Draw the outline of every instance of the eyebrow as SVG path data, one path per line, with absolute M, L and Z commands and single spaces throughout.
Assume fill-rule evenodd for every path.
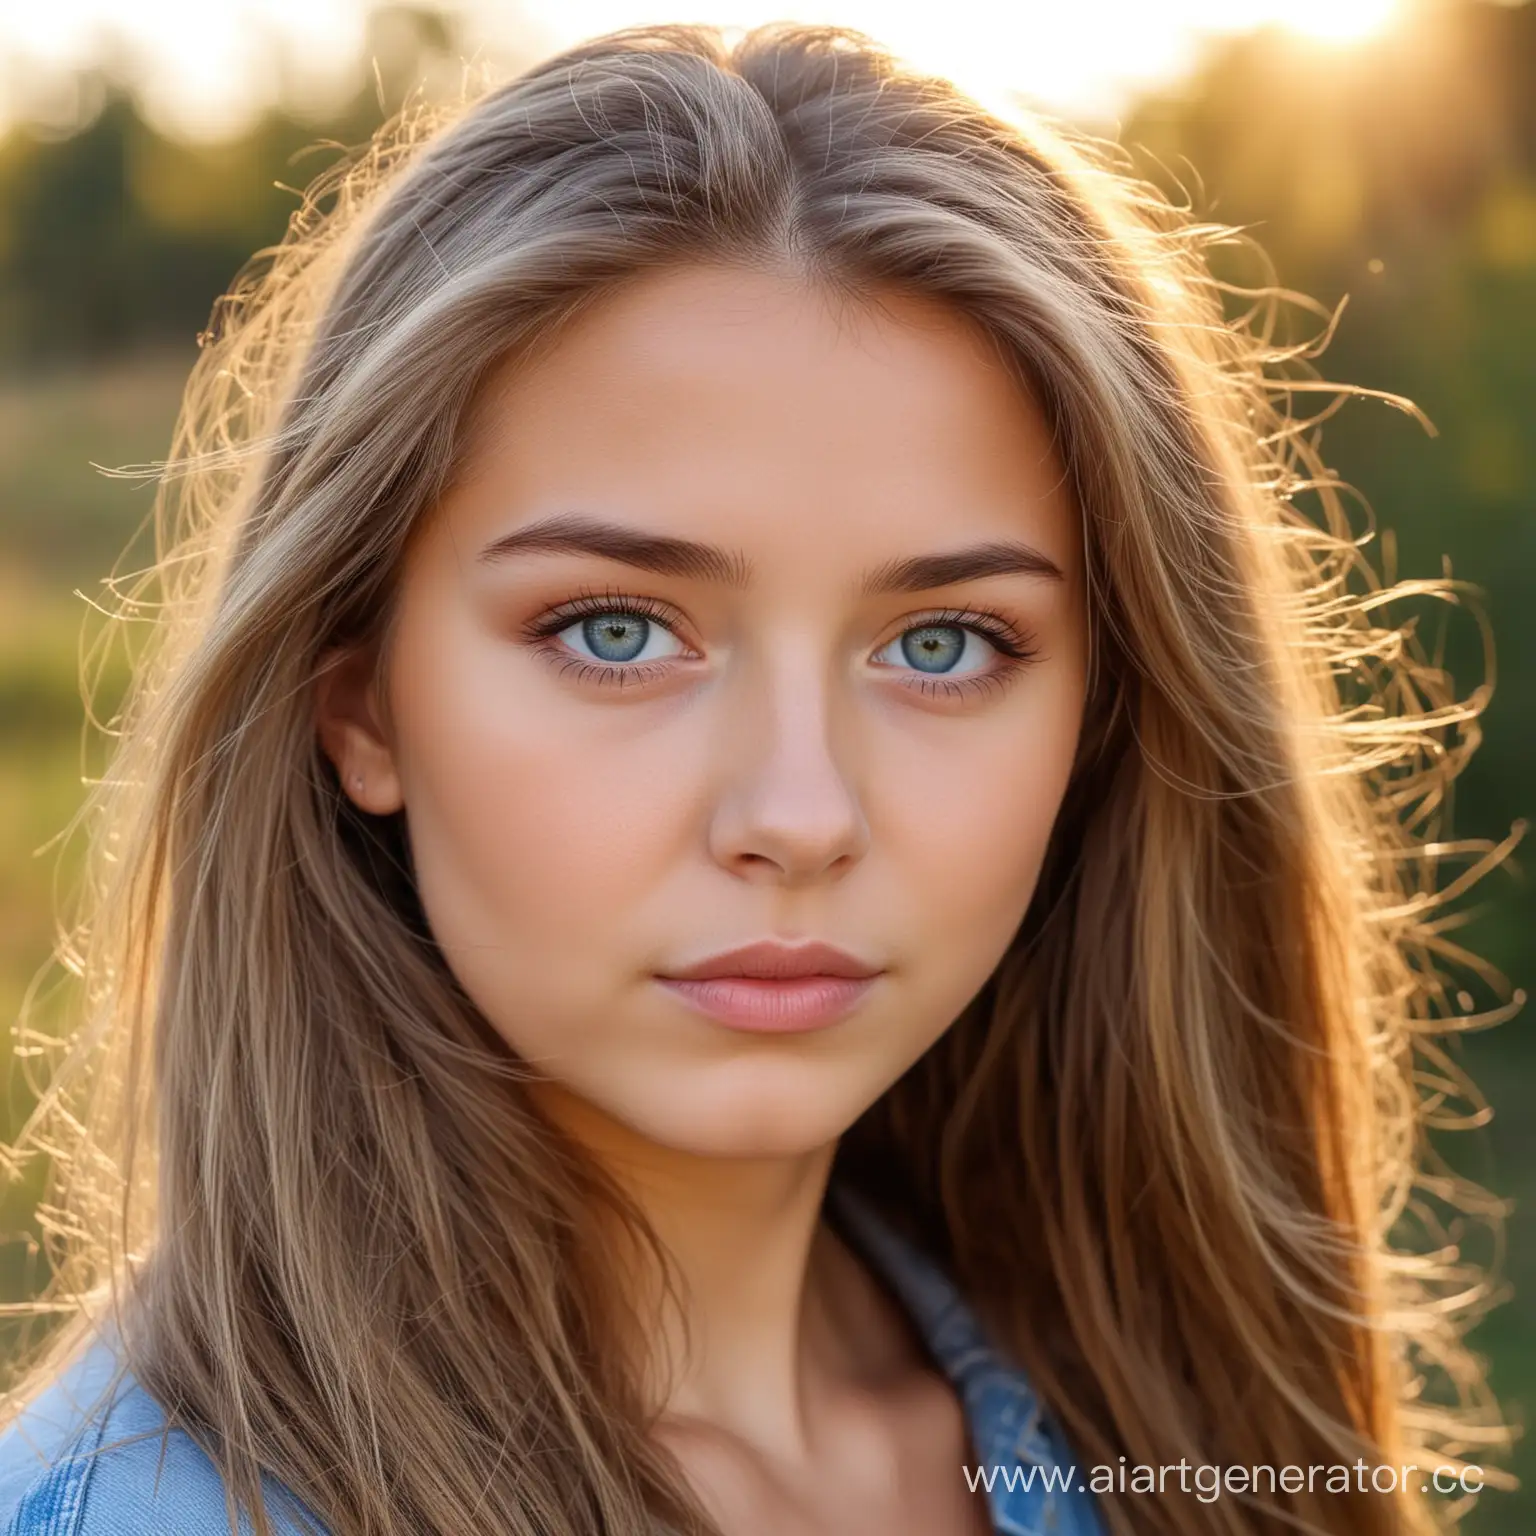
M 571 513 L 559 513 L 493 539 L 478 552 L 477 563 L 493 563 L 524 553 L 581 553 L 613 560 L 656 573 L 708 581 L 740 589 L 750 585 L 753 564 L 741 552 Z M 994 540 L 951 551 L 893 559 L 867 572 L 860 589 L 863 597 L 913 593 L 995 575 L 1022 574 L 1055 581 L 1065 580 L 1063 570 L 1044 553 L 1021 541 Z

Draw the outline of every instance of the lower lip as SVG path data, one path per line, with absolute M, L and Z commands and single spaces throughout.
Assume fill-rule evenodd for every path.
M 789 1033 L 813 1030 L 835 1023 L 853 1009 L 874 984 L 878 976 L 856 979 L 819 975 L 778 980 L 741 977 L 728 977 L 693 980 L 661 978 L 662 984 L 695 1007 L 734 1029 L 765 1033 Z

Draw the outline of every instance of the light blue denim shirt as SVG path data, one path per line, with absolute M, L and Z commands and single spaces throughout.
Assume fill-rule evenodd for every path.
M 73 1360 L 0 1436 L 0 1532 L 5 1536 L 229 1536 L 225 1491 L 214 1465 L 182 1429 L 167 1428 L 163 1408 L 131 1375 L 123 1377 L 104 1411 L 89 1413 L 117 1363 L 111 1330 L 107 1328 Z M 944 1274 L 845 1189 L 831 1194 L 831 1218 L 905 1306 L 931 1354 L 959 1394 L 979 1468 L 992 1473 L 988 1492 L 995 1530 L 1003 1536 L 1103 1536 L 1094 1500 L 1072 1468 L 1071 1458 L 1024 1376 L 990 1346 L 973 1314 Z M 285 1487 L 268 1478 L 268 1512 L 280 1536 L 300 1536 L 305 1515 L 315 1533 L 325 1529 Z M 237 1530 L 249 1536 L 253 1528 L 242 1510 Z

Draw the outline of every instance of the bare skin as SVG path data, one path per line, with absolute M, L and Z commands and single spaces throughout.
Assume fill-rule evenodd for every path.
M 560 1089 L 549 1089 L 544 1107 L 623 1176 L 678 1263 L 693 1303 L 685 1322 L 694 1343 L 694 1360 L 687 1360 L 680 1319 L 659 1307 L 656 1328 L 636 1364 L 652 1380 L 654 1400 L 665 1403 L 654 1433 L 678 1457 L 695 1491 L 726 1536 L 934 1536 L 982 1536 L 992 1530 L 984 1493 L 971 1494 L 960 1469 L 976 1463 L 960 1403 L 899 1304 L 819 1215 L 833 1146 L 794 1161 L 682 1163 L 620 1133 L 612 1123 Z
M 858 1536 L 927 1536 L 931 1533 L 982 1536 L 992 1530 L 984 1493 L 971 1493 L 957 1469 L 976 1462 L 962 1411 L 950 1384 L 933 1367 L 904 1313 L 877 1285 L 855 1257 L 823 1224 L 812 1243 L 802 1310 L 802 1387 L 807 1397 L 803 1445 L 780 1448 L 747 1442 L 705 1412 L 671 1409 L 657 1434 L 681 1461 L 691 1482 L 722 1531 L 732 1536 L 822 1536 L 833 1531 Z
M 1042 417 L 976 331 L 939 304 L 899 293 L 841 309 L 797 276 L 702 265 L 649 274 L 589 309 L 533 361 L 503 368 L 482 391 L 459 477 L 415 537 L 401 574 L 385 702 L 365 654 L 331 670 L 318 695 L 318 729 L 347 794 L 375 815 L 405 809 L 424 909 L 449 965 L 489 1021 L 540 1074 L 536 1102 L 625 1183 L 672 1254 L 684 1282 L 685 1317 L 660 1308 L 635 1360 L 667 1444 L 726 1535 L 986 1532 L 985 1498 L 966 1489 L 967 1433 L 960 1404 L 892 1298 L 818 1218 L 838 1138 L 941 1035 L 993 971 L 1024 915 L 1069 775 L 1081 722 L 1087 650 L 1080 528 Z M 662 985 L 657 974 L 758 939 L 832 942 L 881 969 L 865 999 L 835 1025 L 792 1033 L 750 1033 L 699 1013 Z M 563 513 L 721 548 L 734 565 L 674 562 L 664 571 L 570 546 L 507 549 L 506 539 Z M 921 589 L 870 591 L 866 582 L 899 561 L 1006 543 L 1033 556 L 984 570 L 927 572 Z M 624 662 L 593 650 L 596 611 L 645 644 Z M 907 641 L 918 630 L 947 658 L 940 671 Z M 655 1277 L 627 1277 L 643 1299 Z

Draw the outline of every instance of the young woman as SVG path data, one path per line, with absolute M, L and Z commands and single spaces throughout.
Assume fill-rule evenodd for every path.
M 1405 815 L 1450 769 L 1409 773 L 1449 717 L 1374 595 L 1315 450 L 1272 409 L 1264 370 L 1288 360 L 1226 323 L 1193 227 L 1088 149 L 995 117 L 850 32 L 779 25 L 727 46 L 706 27 L 637 29 L 589 42 L 488 93 L 424 136 L 397 124 L 239 289 L 194 371 L 162 497 L 179 520 L 157 576 L 166 640 L 141 676 L 101 810 L 101 886 L 85 962 L 92 1020 L 50 1105 L 80 1131 L 69 1162 L 76 1235 L 56 1288 L 77 1315 L 31 1372 L 0 1450 L 0 1511 L 20 1533 L 805 1533 L 1371 1533 L 1433 1528 L 1445 1507 L 1395 1472 L 1487 1416 L 1425 1260 L 1388 1245 L 1412 1181 L 1412 1044 L 1433 1016 L 1426 902 L 1405 900 Z M 1422 1382 L 1431 1367 L 1471 1396 L 1461 1423 Z M 68 1119 L 74 1080 L 94 1084 L 93 1114 Z

